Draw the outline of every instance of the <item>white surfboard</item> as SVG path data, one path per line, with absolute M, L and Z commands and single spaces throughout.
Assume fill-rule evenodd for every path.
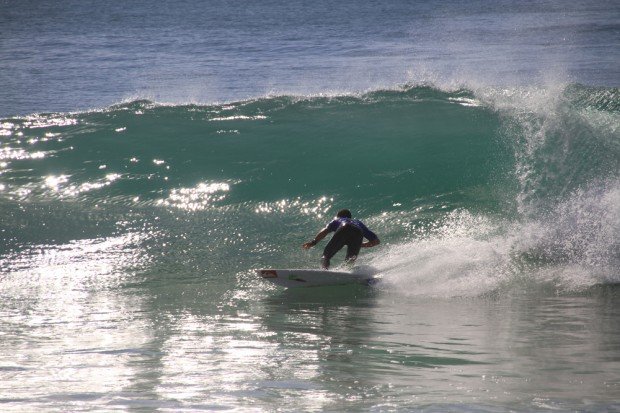
M 358 267 L 352 269 L 350 272 L 312 269 L 259 269 L 255 272 L 265 280 L 277 285 L 288 288 L 326 286 L 354 284 L 372 285 L 380 279 L 376 276 L 377 271 L 370 267 Z

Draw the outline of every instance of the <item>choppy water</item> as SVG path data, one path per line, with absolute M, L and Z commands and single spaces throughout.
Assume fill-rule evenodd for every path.
M 0 96 L 0 411 L 199 411 L 204 410 L 281 411 L 609 411 L 620 410 L 620 330 L 619 317 L 620 249 L 620 93 L 618 89 L 618 6 L 613 3 L 549 2 L 537 4 L 391 4 L 201 3 L 186 1 L 174 5 L 132 3 L 123 8 L 79 2 L 3 4 L 0 72 L 5 84 Z M 264 283 L 252 273 L 256 267 L 317 267 L 320 249 L 307 252 L 299 248 L 342 207 L 348 207 L 382 238 L 381 246 L 365 251 L 359 260 L 380 270 L 384 281 L 373 288 L 323 288 L 286 291 Z M 28 38 L 31 53 L 18 54 Z
M 143 98 L 174 104 L 228 102 L 273 95 L 295 95 L 338 94 L 390 88 L 401 84 L 430 82 L 450 88 L 475 85 L 524 86 L 573 82 L 596 86 L 620 86 L 619 7 L 615 0 L 475 1 L 330 1 L 274 0 L 242 2 L 177 0 L 174 5 L 137 0 L 121 5 L 92 1 L 4 0 L 0 14 L 0 77 L 0 116 L 37 112 L 85 110 Z

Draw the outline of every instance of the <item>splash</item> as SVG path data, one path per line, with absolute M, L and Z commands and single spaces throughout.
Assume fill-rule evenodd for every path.
M 588 188 L 577 190 L 553 208 L 539 216 L 536 220 L 512 221 L 500 220 L 463 211 L 453 211 L 433 226 L 418 234 L 415 240 L 393 246 L 383 255 L 374 257 L 373 264 L 383 271 L 388 288 L 406 295 L 441 297 L 474 296 L 518 290 L 544 289 L 561 293 L 583 291 L 595 285 L 620 283 L 620 181 L 593 184 Z

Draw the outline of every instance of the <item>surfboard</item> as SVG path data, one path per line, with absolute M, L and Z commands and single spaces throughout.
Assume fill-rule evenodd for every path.
M 379 280 L 376 270 L 366 267 L 353 268 L 350 272 L 341 271 L 310 269 L 260 269 L 256 270 L 256 274 L 264 280 L 286 288 L 311 287 L 353 284 L 373 285 Z

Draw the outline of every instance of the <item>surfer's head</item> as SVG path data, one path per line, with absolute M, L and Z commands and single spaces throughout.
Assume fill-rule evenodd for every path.
M 341 209 L 337 214 L 337 218 L 352 218 L 352 216 L 351 212 L 347 209 Z

